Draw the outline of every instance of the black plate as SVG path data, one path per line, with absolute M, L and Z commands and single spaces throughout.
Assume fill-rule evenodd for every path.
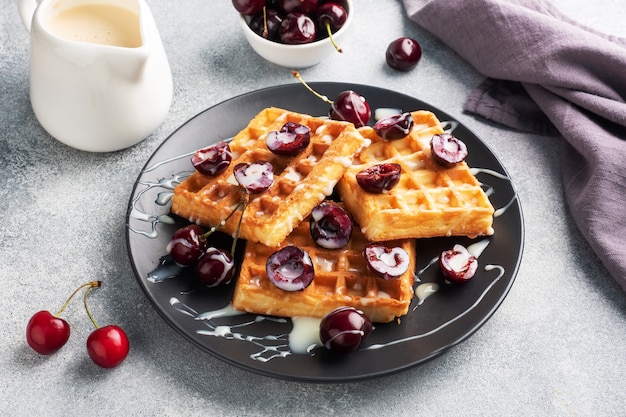
M 475 239 L 488 244 L 478 259 L 481 267 L 472 281 L 463 285 L 452 285 L 444 282 L 438 269 L 431 261 L 442 251 L 457 243 L 468 245 L 474 242 L 464 238 L 443 238 L 419 240 L 417 261 L 418 279 L 415 286 L 436 282 L 440 289 L 420 303 L 416 296 L 407 315 L 398 323 L 378 325 L 359 350 L 339 358 L 319 347 L 308 354 L 291 353 L 289 349 L 288 336 L 292 326 L 291 320 L 249 315 L 209 318 L 200 315 L 229 305 L 233 286 L 214 291 L 196 291 L 186 278 L 179 276 L 160 263 L 171 235 L 184 222 L 169 215 L 169 198 L 175 185 L 193 170 L 188 156 L 195 150 L 220 140 L 230 138 L 240 130 L 263 108 L 273 106 L 314 115 L 326 115 L 329 107 L 297 83 L 264 89 L 235 97 L 206 110 L 190 120 L 173 133 L 154 153 L 139 175 L 130 200 L 127 217 L 127 240 L 129 254 L 138 282 L 161 316 L 175 329 L 200 348 L 230 363 L 264 375 L 298 381 L 337 382 L 363 379 L 394 373 L 427 361 L 466 339 L 487 321 L 503 301 L 513 283 L 521 259 L 524 234 L 522 213 L 515 189 L 502 165 L 485 144 L 466 128 L 456 122 L 447 114 L 413 97 L 372 86 L 324 82 L 312 84 L 313 88 L 331 98 L 343 90 L 353 89 L 366 97 L 372 108 L 398 108 L 406 111 L 422 109 L 433 111 L 469 148 L 468 165 L 478 169 L 476 176 L 483 184 L 496 210 L 493 237 Z

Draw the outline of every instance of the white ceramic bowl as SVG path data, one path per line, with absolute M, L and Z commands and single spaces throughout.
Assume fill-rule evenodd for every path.
M 265 59 L 273 63 L 284 67 L 296 69 L 314 66 L 333 53 L 338 53 L 328 37 L 308 44 L 291 45 L 283 44 L 265 39 L 252 31 L 248 25 L 248 18 L 241 16 L 240 21 L 244 35 L 249 43 L 256 53 Z M 332 35 L 336 43 L 341 46 L 341 40 L 344 34 L 348 31 L 352 21 L 354 8 L 352 0 L 346 0 L 348 6 L 346 23 Z

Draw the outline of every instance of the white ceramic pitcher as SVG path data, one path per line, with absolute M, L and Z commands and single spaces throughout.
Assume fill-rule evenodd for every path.
M 172 79 L 170 67 L 153 16 L 144 0 L 18 0 L 20 16 L 30 34 L 30 95 L 32 107 L 39 122 L 51 136 L 68 145 L 85 151 L 106 152 L 123 149 L 138 143 L 158 128 L 168 114 L 172 98 Z M 105 26 L 107 16 L 113 20 L 112 27 Z

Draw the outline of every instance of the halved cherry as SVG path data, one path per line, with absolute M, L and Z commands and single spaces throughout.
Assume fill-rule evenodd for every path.
M 414 120 L 410 112 L 406 112 L 400 114 L 388 116 L 380 120 L 374 124 L 373 128 L 377 135 L 383 139 L 388 140 L 395 140 L 404 138 L 409 134 L 414 124 Z
M 399 183 L 401 174 L 401 165 L 394 163 L 386 163 L 382 164 L 378 164 L 362 170 L 356 174 L 357 183 L 366 191 L 379 194 L 389 191 Z
M 192 165 L 200 172 L 209 176 L 214 176 L 226 171 L 232 160 L 232 154 L 229 146 L 226 142 L 222 141 L 213 145 L 196 151 L 191 158 Z
M 367 261 L 369 269 L 384 279 L 390 279 L 397 278 L 404 274 L 408 269 L 410 262 L 409 254 L 403 248 L 398 246 L 394 247 L 390 247 L 383 244 L 369 243 L 364 250 L 364 255 Z
M 266 263 L 266 273 L 269 280 L 278 288 L 287 291 L 297 291 L 302 290 L 309 286 L 313 280 L 314 276 L 314 267 L 311 259 L 308 253 L 299 247 L 291 245 L 289 245 L 273 253 L 268 259 Z
M 286 156 L 294 156 L 306 148 L 310 142 L 310 128 L 306 126 L 293 122 L 288 122 L 278 131 L 272 131 L 267 134 L 266 139 L 266 144 L 269 150 L 275 154 Z
M 461 283 L 469 281 L 476 273 L 478 266 L 478 261 L 476 257 L 470 254 L 468 250 L 463 245 L 455 244 L 453 248 L 442 252 L 439 258 L 439 264 L 445 278 L 446 278 L 452 282 Z
M 352 220 L 347 211 L 340 206 L 329 201 L 324 201 L 314 208 L 311 213 L 310 220 L 310 231 L 312 239 L 319 245 L 327 249 L 338 249 L 344 247 L 349 241 L 351 237 L 353 229 Z
M 234 176 L 236 181 L 250 193 L 258 193 L 263 192 L 270 188 L 273 183 L 274 178 L 273 167 L 268 161 L 259 161 L 248 164 L 249 163 L 239 163 L 234 168 Z
M 449 168 L 465 160 L 468 154 L 467 146 L 460 140 L 451 134 L 447 133 L 443 133 L 441 134 L 435 134 L 431 140 L 431 149 L 434 160 L 445 167 Z

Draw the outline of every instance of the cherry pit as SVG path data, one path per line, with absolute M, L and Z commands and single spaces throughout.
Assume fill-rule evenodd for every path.
M 38 353 L 44 355 L 50 355 L 61 349 L 69 339 L 71 331 L 68 322 L 60 317 L 63 312 L 75 295 L 84 288 L 83 304 L 88 316 L 95 328 L 87 338 L 86 347 L 88 355 L 94 363 L 103 368 L 114 368 L 123 362 L 129 353 L 129 340 L 123 329 L 116 325 L 98 326 L 87 304 L 87 297 L 92 288 L 101 287 L 102 281 L 91 281 L 78 287 L 69 297 L 57 313 L 53 314 L 46 310 L 42 310 L 34 314 L 29 321 L 26 328 L 26 339 L 29 346 Z

